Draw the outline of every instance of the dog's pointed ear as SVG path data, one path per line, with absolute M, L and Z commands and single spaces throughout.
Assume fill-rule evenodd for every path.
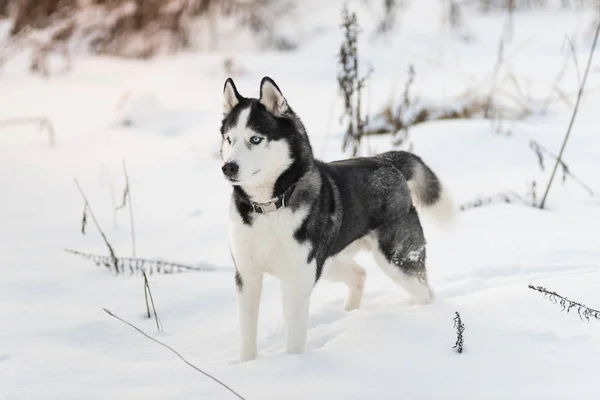
M 224 88 L 223 97 L 223 116 L 229 113 L 243 98 L 238 92 L 232 78 L 228 78 L 225 83 Z
M 264 77 L 261 82 L 260 89 L 260 103 L 266 107 L 268 111 L 277 116 L 281 115 L 287 111 L 288 107 L 287 101 L 276 84 L 272 79 L 268 77 Z

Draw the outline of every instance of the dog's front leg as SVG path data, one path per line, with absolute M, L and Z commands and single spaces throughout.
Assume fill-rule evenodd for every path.
M 299 273 L 281 280 L 281 284 L 283 307 L 284 318 L 286 329 L 286 353 L 295 354 L 303 353 L 306 348 L 310 299 L 314 284 L 314 274 L 306 274 L 307 270 L 313 269 L 307 266 L 303 266 L 306 270 Z
M 259 308 L 262 291 L 263 273 L 259 272 L 241 274 L 236 271 L 237 298 L 238 300 L 238 314 L 240 329 L 240 362 L 252 360 L 257 357 L 257 332 Z

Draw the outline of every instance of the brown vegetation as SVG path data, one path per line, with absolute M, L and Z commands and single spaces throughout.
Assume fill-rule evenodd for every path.
M 12 21 L 10 36 L 0 43 L 0 66 L 20 51 L 32 50 L 30 70 L 45 75 L 49 75 L 47 58 L 49 54 L 57 53 L 62 55 L 67 69 L 70 65 L 71 53 L 80 52 L 130 58 L 147 59 L 160 54 L 169 54 L 192 47 L 194 22 L 208 26 L 211 43 L 217 41 L 216 29 L 219 18 L 234 18 L 238 26 L 246 28 L 261 38 L 263 46 L 287 50 L 294 47 L 294 43 L 276 35 L 274 27 L 277 17 L 289 12 L 293 9 L 294 0 L 0 0 L 0 14 L 9 15 Z

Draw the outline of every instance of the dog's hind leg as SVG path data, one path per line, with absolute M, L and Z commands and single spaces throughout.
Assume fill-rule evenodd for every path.
M 401 286 L 409 293 L 416 304 L 427 304 L 433 301 L 434 295 L 428 283 L 426 267 L 426 242 L 416 209 L 412 206 L 407 213 L 393 220 L 386 223 L 376 231 L 376 246 L 373 250 L 375 260 L 380 267 L 393 281 Z
M 324 268 L 323 279 L 345 283 L 348 287 L 348 294 L 344 306 L 345 310 L 350 311 L 359 308 L 362 300 L 366 276 L 366 272 L 363 267 L 356 263 L 352 257 L 337 257 Z

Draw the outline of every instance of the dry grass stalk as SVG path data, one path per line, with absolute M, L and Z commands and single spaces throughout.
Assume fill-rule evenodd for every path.
M 600 320 L 600 311 L 595 309 L 590 308 L 583 304 L 569 299 L 555 292 L 549 290 L 541 286 L 534 286 L 530 284 L 528 287 L 533 290 L 541 293 L 551 301 L 561 306 L 561 311 L 565 311 L 569 313 L 571 309 L 576 309 L 579 316 L 582 321 L 585 318 L 589 323 L 591 317 L 597 320 Z
M 162 330 L 161 329 L 161 325 L 157 314 L 150 287 L 148 281 L 147 276 L 145 272 L 143 272 L 144 282 L 144 289 L 146 305 L 148 318 L 151 318 L 150 310 L 148 302 L 148 295 L 149 297 L 151 302 L 157 328 L 158 331 Z
M 23 0 L 14 3 L 16 11 L 13 20 L 12 35 L 0 48 L 0 65 L 19 52 L 29 49 L 33 49 L 30 70 L 46 76 L 50 74 L 47 59 L 51 53 L 60 53 L 66 61 L 65 71 L 70 67 L 70 53 L 76 50 L 97 54 L 129 58 L 148 59 L 159 54 L 170 54 L 193 47 L 192 36 L 197 23 L 215 25 L 217 19 L 235 17 L 238 21 L 238 26 L 249 28 L 253 34 L 261 38 L 265 46 L 284 50 L 296 47 L 291 41 L 276 35 L 274 28 L 279 16 L 285 15 L 293 10 L 294 0 L 63 0 Z M 217 41 L 216 33 L 211 39 L 213 43 Z
M 344 101 L 344 111 L 340 119 L 340 122 L 346 121 L 346 131 L 343 138 L 342 149 L 344 151 L 350 147 L 351 156 L 354 157 L 358 155 L 360 148 L 362 139 L 365 134 L 368 123 L 368 115 L 363 117 L 362 106 L 362 95 L 366 80 L 372 71 L 368 71 L 366 75 L 361 76 L 359 72 L 358 39 L 360 31 L 356 14 L 355 12 L 350 12 L 345 4 L 342 10 L 342 22 L 341 26 L 344 37 L 338 55 L 338 65 L 340 69 L 337 76 L 338 90 L 342 96 Z
M 110 255 L 110 259 L 111 265 L 115 270 L 118 275 L 119 271 L 119 261 L 116 255 L 112 246 L 108 240 L 105 234 L 101 228 L 90 205 L 88 200 L 79 183 L 75 178 L 75 183 L 78 189 L 84 200 L 84 211 L 82 220 L 81 229 L 82 233 L 85 234 L 85 228 L 87 220 L 87 212 L 89 212 L 96 227 L 109 251 Z
M 207 265 L 191 265 L 171 261 L 146 259 L 144 258 L 120 257 L 117 260 L 117 274 L 123 274 L 128 270 L 130 275 L 137 272 L 146 273 L 152 275 L 155 273 L 162 274 L 170 274 L 186 272 L 197 272 L 218 271 L 220 268 Z M 113 259 L 109 256 L 82 252 L 70 249 L 65 249 L 65 251 L 91 261 L 98 266 L 104 266 L 110 269 L 114 269 Z
M 552 154 L 549 150 L 534 140 L 530 140 L 530 147 L 535 153 L 538 159 L 538 163 L 542 171 L 545 171 L 544 154 L 548 155 L 550 157 L 555 160 L 559 160 L 559 163 L 562 169 L 563 175 L 562 180 L 563 184 L 566 180 L 567 176 L 571 177 L 577 184 L 583 188 L 586 192 L 592 196 L 594 196 L 594 191 L 573 173 L 570 168 L 567 164 L 565 160 L 559 159 L 556 155 Z
M 128 325 L 140 333 L 147 338 L 171 351 L 173 353 L 185 363 L 200 373 L 216 382 L 222 386 L 238 398 L 242 400 L 245 400 L 241 395 L 236 392 L 230 387 L 218 379 L 192 364 L 188 361 L 179 353 L 169 346 L 155 339 L 144 332 L 143 331 L 127 321 L 119 317 L 108 310 L 107 309 L 103 309 L 107 314 Z
M 411 99 L 409 103 L 404 102 L 399 107 L 394 107 L 389 103 L 384 110 L 370 119 L 370 124 L 366 129 L 365 135 L 390 134 L 396 138 L 395 145 L 401 144 L 407 137 L 407 133 L 410 128 L 423 123 L 439 120 L 484 118 L 489 106 L 488 101 L 477 96 L 467 93 L 461 97 L 447 103 L 450 105 L 421 102 L 417 99 Z M 531 111 L 527 108 L 521 107 L 514 109 L 504 107 L 498 103 L 493 103 L 493 115 L 513 119 L 521 119 L 529 115 Z
M 471 209 L 499 203 L 507 203 L 511 204 L 515 203 L 522 204 L 527 204 L 527 201 L 520 195 L 511 191 L 498 193 L 492 196 L 479 197 L 473 200 L 460 205 L 459 210 L 464 211 Z
M 129 177 L 126 166 L 125 158 L 122 162 L 125 179 L 125 185 L 122 197 L 122 201 L 121 205 L 117 207 L 117 210 L 121 209 L 129 205 L 130 228 L 132 247 L 132 255 L 135 259 L 136 255 L 135 232 L 133 214 L 133 208 L 131 196 L 131 189 Z
M 464 338 L 463 334 L 465 329 L 465 326 L 462 320 L 458 311 L 457 312 L 456 310 L 454 320 L 453 318 L 454 324 L 454 328 L 456 329 L 457 337 L 455 344 L 452 348 L 456 348 L 458 353 L 462 353 L 463 352 L 464 344 Z
M 540 209 L 543 209 L 553 182 L 554 177 L 561 162 L 563 153 L 567 143 L 578 112 L 580 102 L 582 97 L 592 61 L 600 32 L 600 18 L 597 22 L 592 45 L 590 51 L 585 71 L 579 87 L 575 104 L 571 118 L 562 144 L 554 166 L 547 186 L 544 195 L 540 204 Z

